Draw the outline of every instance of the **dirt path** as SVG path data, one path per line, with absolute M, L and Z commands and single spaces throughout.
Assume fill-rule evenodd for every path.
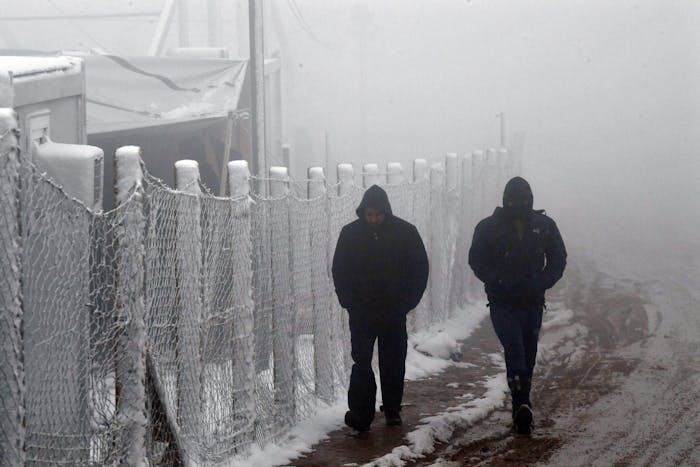
M 646 284 L 614 279 L 585 268 L 570 267 L 564 283 L 553 294 L 550 301 L 572 311 L 571 321 L 564 328 L 543 329 L 541 348 L 533 389 L 536 430 L 532 437 L 513 437 L 508 428 L 510 413 L 506 404 L 472 426 L 457 428 L 447 443 L 438 444 L 433 454 L 407 464 L 454 466 L 477 465 L 503 466 L 520 465 L 700 465 L 700 455 L 695 448 L 700 442 L 700 329 L 700 296 L 688 286 L 687 275 L 671 276 Z M 307 457 L 296 460 L 293 465 L 306 466 L 363 465 L 408 443 L 404 436 L 415 429 L 421 419 L 457 405 L 467 386 L 477 398 L 486 390 L 478 383 L 487 377 L 503 372 L 502 365 L 492 357 L 501 350 L 487 319 L 464 344 L 462 360 L 476 365 L 470 368 L 452 367 L 434 378 L 407 383 L 403 427 L 388 429 L 378 417 L 370 433 L 354 435 L 347 429 L 334 432 Z
M 609 280 L 600 275 L 587 279 L 578 271 L 569 271 L 567 282 L 559 291 L 558 299 L 562 300 L 573 313 L 574 326 L 569 326 L 570 336 L 557 340 L 556 347 L 547 349 L 547 343 L 551 336 L 547 329 L 543 330 L 541 345 L 546 349 L 546 357 L 538 361 L 533 390 L 533 402 L 536 418 L 536 430 L 532 437 L 512 436 L 507 427 L 510 415 L 506 407 L 474 426 L 455 434 L 450 443 L 414 465 L 486 465 L 493 466 L 530 465 L 548 462 L 576 432 L 579 421 L 595 402 L 617 390 L 626 378 L 641 362 L 631 351 L 627 357 L 621 351 L 637 346 L 646 339 L 648 326 L 645 304 L 638 286 L 632 283 L 610 284 Z M 566 462 L 553 465 L 573 465 L 570 457 Z
M 501 350 L 490 326 L 479 326 L 462 348 L 461 360 L 464 365 L 450 367 L 440 374 L 430 378 L 406 382 L 402 410 L 403 425 L 398 427 L 385 427 L 382 413 L 377 413 L 370 432 L 364 433 L 355 433 L 347 427 L 331 433 L 328 438 L 315 447 L 313 452 L 292 462 L 294 466 L 320 466 L 363 465 L 391 451 L 394 447 L 407 444 L 405 435 L 414 430 L 422 418 L 445 410 L 455 405 L 468 389 L 475 397 L 481 397 L 486 390 L 473 382 L 484 378 L 484 368 L 488 374 L 496 374 L 502 371 L 501 366 L 490 355 Z M 467 382 L 455 387 L 455 382 Z

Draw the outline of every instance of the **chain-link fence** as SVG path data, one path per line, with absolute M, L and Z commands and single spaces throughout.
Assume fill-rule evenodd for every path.
M 283 178 L 255 180 L 267 195 L 231 187 L 234 198 L 218 198 L 190 183 L 173 190 L 144 171 L 136 147 L 117 154 L 119 208 L 108 213 L 94 213 L 69 197 L 17 153 L 13 128 L 0 129 L 0 267 L 2 271 L 0 329 L 2 340 L 0 396 L 0 461 L 3 465 L 42 464 L 87 465 L 134 464 L 167 465 L 189 464 L 216 465 L 249 452 L 252 445 L 278 440 L 296 423 L 312 415 L 318 408 L 344 398 L 350 364 L 347 314 L 337 303 L 330 275 L 330 263 L 340 228 L 353 219 L 363 191 L 351 173 L 335 186 L 322 180 L 292 181 Z M 418 160 L 411 183 L 391 172 L 371 174 L 387 189 L 395 214 L 417 225 L 428 250 L 431 269 L 430 283 L 422 302 L 408 319 L 412 331 L 443 320 L 469 299 L 472 280 L 464 265 L 474 223 L 498 203 L 502 186 L 514 166 L 507 152 L 493 151 L 464 157 L 452 156 L 430 167 Z

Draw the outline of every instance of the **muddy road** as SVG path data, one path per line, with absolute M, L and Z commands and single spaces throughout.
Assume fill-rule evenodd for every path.
M 564 281 L 549 295 L 550 309 L 545 315 L 532 398 L 535 414 L 535 431 L 532 437 L 516 437 L 509 431 L 510 411 L 506 401 L 474 423 L 456 424 L 448 438 L 435 444 L 434 452 L 418 457 L 404 456 L 405 465 L 476 466 L 557 465 L 700 465 L 700 296 L 693 286 L 692 269 L 671 271 L 647 281 L 622 279 L 596 272 L 594 268 L 573 266 L 568 269 Z M 462 363 L 432 378 L 407 382 L 402 427 L 385 427 L 379 413 L 370 433 L 353 434 L 348 428 L 334 432 L 310 454 L 292 463 L 301 466 L 362 465 L 392 465 L 385 456 L 397 447 L 409 444 L 405 436 L 415 430 L 426 416 L 447 411 L 458 403 L 467 388 L 477 399 L 486 390 L 479 382 L 504 371 L 502 362 L 495 358 L 500 349 L 488 319 L 463 344 Z

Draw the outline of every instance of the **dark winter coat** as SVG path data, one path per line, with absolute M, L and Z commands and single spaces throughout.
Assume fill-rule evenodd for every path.
M 357 210 L 358 219 L 344 226 L 340 233 L 332 263 L 332 273 L 337 296 L 342 307 L 353 313 L 367 313 L 386 316 L 408 313 L 418 305 L 426 287 L 428 276 L 428 259 L 422 240 L 415 226 L 393 215 L 386 192 L 375 184 L 365 192 L 361 203 Z M 366 207 L 378 208 L 386 214 L 386 219 L 380 226 L 372 227 L 364 220 L 364 211 Z
M 555 222 L 541 211 L 529 209 L 523 220 L 524 225 L 522 239 L 518 235 L 514 222 L 510 220 L 503 208 L 498 207 L 492 215 L 484 219 L 476 226 L 469 254 L 469 263 L 477 277 L 484 283 L 489 302 L 494 303 L 514 305 L 543 305 L 545 300 L 545 290 L 549 289 L 562 277 L 566 264 L 567 251 Z

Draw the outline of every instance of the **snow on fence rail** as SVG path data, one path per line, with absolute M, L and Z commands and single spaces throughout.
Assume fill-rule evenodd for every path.
M 201 187 L 195 161 L 177 162 L 177 190 L 166 186 L 145 171 L 136 146 L 117 150 L 117 209 L 96 214 L 71 198 L 17 153 L 16 123 L 10 110 L 0 110 L 0 336 L 2 340 L 0 395 L 0 463 L 4 465 L 40 464 L 217 465 L 284 436 L 292 425 L 310 416 L 319 406 L 344 399 L 350 361 L 347 317 L 335 298 L 329 267 L 340 228 L 353 219 L 364 188 L 373 183 L 384 185 L 396 214 L 414 223 L 424 237 L 431 265 L 430 283 L 420 306 L 408 316 L 411 331 L 445 319 L 474 292 L 475 282 L 464 265 L 474 223 L 498 203 L 503 184 L 516 166 L 507 152 L 492 150 L 461 156 L 450 154 L 437 164 L 416 160 L 410 182 L 399 163 L 389 164 L 384 172 L 375 164 L 366 164 L 357 175 L 350 163 L 337 166 L 337 184 L 329 184 L 321 167 L 309 168 L 308 180 L 289 180 L 285 168 L 272 168 L 269 177 L 256 179 L 268 195 L 250 191 L 251 177 L 243 160 L 228 163 L 229 198 L 214 196 Z

